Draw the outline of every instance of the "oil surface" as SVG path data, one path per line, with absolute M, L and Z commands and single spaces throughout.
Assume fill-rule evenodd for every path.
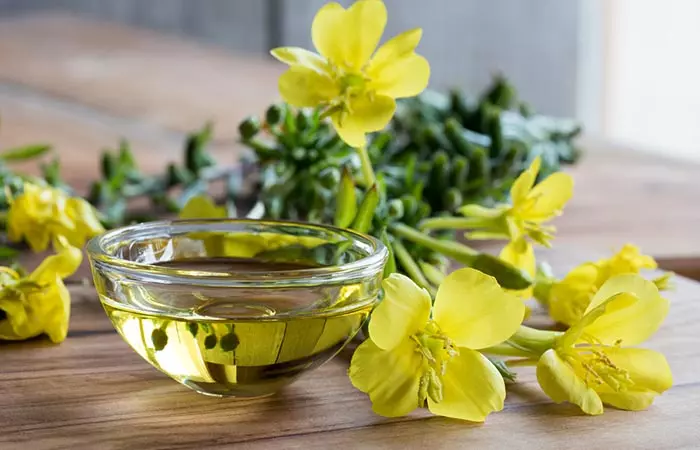
M 327 361 L 357 332 L 368 315 L 372 305 L 351 309 L 345 314 L 322 317 L 290 317 L 283 312 L 303 310 L 318 312 L 337 303 L 338 299 L 348 295 L 345 286 L 330 292 L 287 291 L 223 295 L 210 296 L 181 287 L 174 294 L 172 288 L 160 298 L 157 291 L 148 292 L 149 310 L 136 310 L 103 297 L 103 305 L 115 327 L 132 348 L 151 364 L 174 379 L 200 392 L 213 395 L 258 396 L 273 393 L 300 374 Z M 160 265 L 183 269 L 222 272 L 270 272 L 309 269 L 308 265 L 264 262 L 229 258 L 211 258 L 198 260 L 172 261 Z

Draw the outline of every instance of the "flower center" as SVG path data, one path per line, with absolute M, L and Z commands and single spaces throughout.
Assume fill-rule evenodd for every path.
M 458 350 L 447 336 L 442 333 L 438 325 L 431 319 L 423 329 L 410 337 L 416 342 L 417 347 L 416 351 L 420 353 L 422 357 L 422 373 L 420 378 L 419 393 L 419 404 L 423 405 L 428 397 L 436 403 L 442 401 L 443 395 L 442 376 L 445 374 L 448 361 L 459 354 Z
M 606 353 L 606 349 L 614 347 L 599 345 L 586 345 L 568 349 L 563 354 L 565 360 L 574 368 L 576 372 L 584 374 L 584 381 L 588 386 L 593 388 L 607 386 L 616 392 L 625 391 L 634 385 L 628 371 L 618 366 L 610 359 Z

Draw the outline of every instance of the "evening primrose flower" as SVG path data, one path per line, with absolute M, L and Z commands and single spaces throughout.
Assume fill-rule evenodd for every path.
M 10 268 L 0 266 L 0 340 L 23 340 L 45 333 L 53 343 L 58 343 L 64 340 L 67 334 L 70 311 L 70 295 L 62 280 L 74 273 L 82 261 L 82 251 L 68 244 L 66 238 L 58 237 L 55 245 L 57 253 L 46 258 L 30 275 L 23 277 Z
M 82 198 L 69 196 L 64 192 L 49 186 L 41 186 L 25 182 L 23 193 L 11 200 L 7 223 L 7 233 L 10 241 L 17 242 L 23 239 L 27 242 L 33 251 L 42 251 L 46 249 L 50 241 L 58 236 L 64 236 L 72 246 L 81 247 L 87 240 L 104 231 L 93 207 Z
M 612 257 L 582 264 L 570 271 L 562 280 L 554 282 L 548 292 L 547 298 L 542 300 L 547 304 L 550 316 L 557 322 L 567 325 L 571 325 L 579 321 L 589 306 L 594 295 L 606 281 L 617 275 L 629 273 L 639 273 L 644 269 L 654 269 L 658 266 L 651 256 L 643 255 L 637 247 L 631 244 L 627 244 Z M 653 280 L 659 289 L 668 289 L 670 274 L 665 274 Z
M 544 392 L 557 403 L 567 401 L 577 405 L 587 414 L 595 415 L 603 413 L 603 403 L 624 410 L 644 410 L 651 404 L 656 396 L 670 388 L 672 384 L 672 374 L 664 356 L 656 351 L 632 347 L 643 342 L 657 330 L 667 314 L 670 303 L 660 295 L 654 284 L 635 274 L 617 275 L 608 280 L 595 295 L 580 321 L 575 324 L 557 340 L 553 348 L 543 353 L 537 364 L 537 379 Z
M 512 242 L 524 237 L 548 248 L 556 227 L 544 224 L 559 215 L 573 193 L 573 180 L 570 175 L 560 172 L 552 174 L 539 183 L 535 185 L 541 164 L 541 160 L 538 156 L 528 168 L 515 181 L 510 190 L 511 204 L 502 204 L 489 208 L 478 205 L 467 205 L 461 208 L 459 212 L 468 217 L 460 223 L 463 227 L 476 230 L 467 234 L 469 239 L 507 239 Z
M 426 89 L 431 70 L 426 59 L 414 52 L 421 38 L 422 30 L 418 28 L 407 31 L 388 41 L 375 52 L 387 22 L 387 9 L 381 0 L 359 0 L 347 9 L 334 2 L 324 5 L 317 13 L 312 24 L 312 39 L 318 54 L 296 47 L 282 47 L 271 50 L 273 56 L 291 67 L 279 78 L 279 91 L 286 102 L 297 107 L 321 107 L 325 109 L 324 116 L 329 116 L 340 137 L 351 146 L 361 149 L 366 143 L 365 134 L 383 129 L 390 121 L 396 109 L 395 99 L 414 96 Z
M 504 382 L 497 369 L 478 351 L 503 342 L 515 333 L 523 318 L 524 306 L 520 300 L 502 290 L 493 278 L 473 269 L 465 268 L 456 271 L 447 276 L 439 288 L 432 309 L 430 295 L 407 277 L 399 274 L 392 274 L 383 281 L 384 299 L 374 311 L 369 324 L 369 339 L 362 343 L 354 353 L 349 371 L 350 378 L 354 386 L 370 396 L 375 413 L 391 417 L 406 415 L 417 408 L 427 406 L 433 414 L 479 422 L 484 421 L 488 414 L 502 409 L 505 396 Z
M 511 204 L 503 204 L 490 208 L 477 205 L 466 205 L 459 211 L 468 218 L 458 221 L 461 227 L 476 230 L 465 234 L 470 239 L 508 239 L 509 243 L 504 247 L 499 256 L 503 260 L 523 270 L 533 277 L 536 275 L 536 260 L 534 250 L 530 241 L 549 247 L 555 228 L 545 223 L 559 215 L 573 193 L 573 179 L 566 173 L 555 173 L 536 185 L 535 184 L 542 160 L 538 156 L 528 168 L 514 182 L 510 191 Z M 532 287 L 518 293 L 522 297 L 531 297 Z

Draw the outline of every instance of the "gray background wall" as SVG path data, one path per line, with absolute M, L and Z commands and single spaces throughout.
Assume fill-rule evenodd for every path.
M 580 62 L 579 48 L 581 0 L 384 0 L 389 10 L 389 23 L 385 35 L 389 37 L 405 29 L 420 26 L 424 28 L 424 37 L 419 50 L 430 60 L 433 70 L 431 87 L 440 88 L 456 86 L 472 91 L 486 86 L 492 73 L 500 71 L 512 79 L 524 99 L 543 112 L 561 115 L 575 115 L 577 111 L 577 78 Z M 58 10 L 146 27 L 182 35 L 227 48 L 236 52 L 261 53 L 276 45 L 296 45 L 310 47 L 310 25 L 315 12 L 326 0 L 0 0 L 0 16 L 31 13 L 35 11 Z

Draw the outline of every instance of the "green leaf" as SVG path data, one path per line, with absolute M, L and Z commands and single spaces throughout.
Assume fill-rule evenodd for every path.
M 366 192 L 357 214 L 351 228 L 352 228 L 361 233 L 366 233 L 371 226 L 375 211 L 379 202 L 379 193 L 376 185 L 373 185 L 371 189 Z
M 335 214 L 334 223 L 337 227 L 346 228 L 353 222 L 357 213 L 357 201 L 356 197 L 355 186 L 349 169 L 345 166 L 342 173 Z
M 22 161 L 35 158 L 43 155 L 51 149 L 50 145 L 40 144 L 38 145 L 34 145 L 6 150 L 0 153 L 0 160 L 7 162 L 11 162 Z

